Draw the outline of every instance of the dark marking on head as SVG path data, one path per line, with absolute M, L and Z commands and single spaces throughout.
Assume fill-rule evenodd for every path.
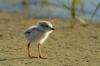
M 39 24 L 41 25 L 39 26 L 50 28 L 50 27 L 47 23 L 43 22 Z

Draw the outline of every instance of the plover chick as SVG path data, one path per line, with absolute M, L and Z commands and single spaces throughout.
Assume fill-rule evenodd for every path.
M 38 26 L 32 26 L 27 29 L 26 30 L 24 34 L 25 34 L 25 36 L 29 43 L 27 44 L 28 56 L 29 58 L 33 58 L 30 51 L 30 45 L 32 42 L 37 43 L 38 51 L 38 58 L 45 58 L 47 57 L 43 57 L 42 54 L 41 50 L 41 46 L 48 37 L 50 34 L 51 33 L 52 33 L 54 29 L 52 25 L 49 21 L 41 21 L 36 25 Z

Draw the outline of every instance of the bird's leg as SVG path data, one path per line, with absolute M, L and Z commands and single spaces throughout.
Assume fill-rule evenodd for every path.
M 41 44 L 38 44 L 38 52 L 39 58 L 45 59 L 47 58 L 42 56 L 41 48 Z
M 30 41 L 27 46 L 28 52 L 28 57 L 31 58 L 32 58 L 30 50 Z
M 39 43 L 38 46 L 38 53 L 39 57 L 42 57 L 41 52 L 41 47 Z

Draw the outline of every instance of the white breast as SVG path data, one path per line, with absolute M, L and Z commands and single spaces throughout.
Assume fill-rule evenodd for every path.
M 48 34 L 44 34 L 44 36 L 40 39 L 39 43 L 42 44 L 43 44 L 44 41 L 48 38 L 49 34 L 47 33 Z

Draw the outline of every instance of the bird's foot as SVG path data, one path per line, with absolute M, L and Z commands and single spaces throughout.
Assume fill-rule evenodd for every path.
M 37 58 L 46 59 L 47 59 L 47 57 L 40 56 Z
M 27 56 L 31 59 L 33 58 L 37 58 L 39 57 L 33 56 Z
M 28 57 L 32 59 L 33 57 L 34 56 L 28 55 Z
M 30 59 L 35 58 L 46 59 L 47 59 L 47 57 L 39 56 L 34 56 L 28 55 L 28 56 Z

